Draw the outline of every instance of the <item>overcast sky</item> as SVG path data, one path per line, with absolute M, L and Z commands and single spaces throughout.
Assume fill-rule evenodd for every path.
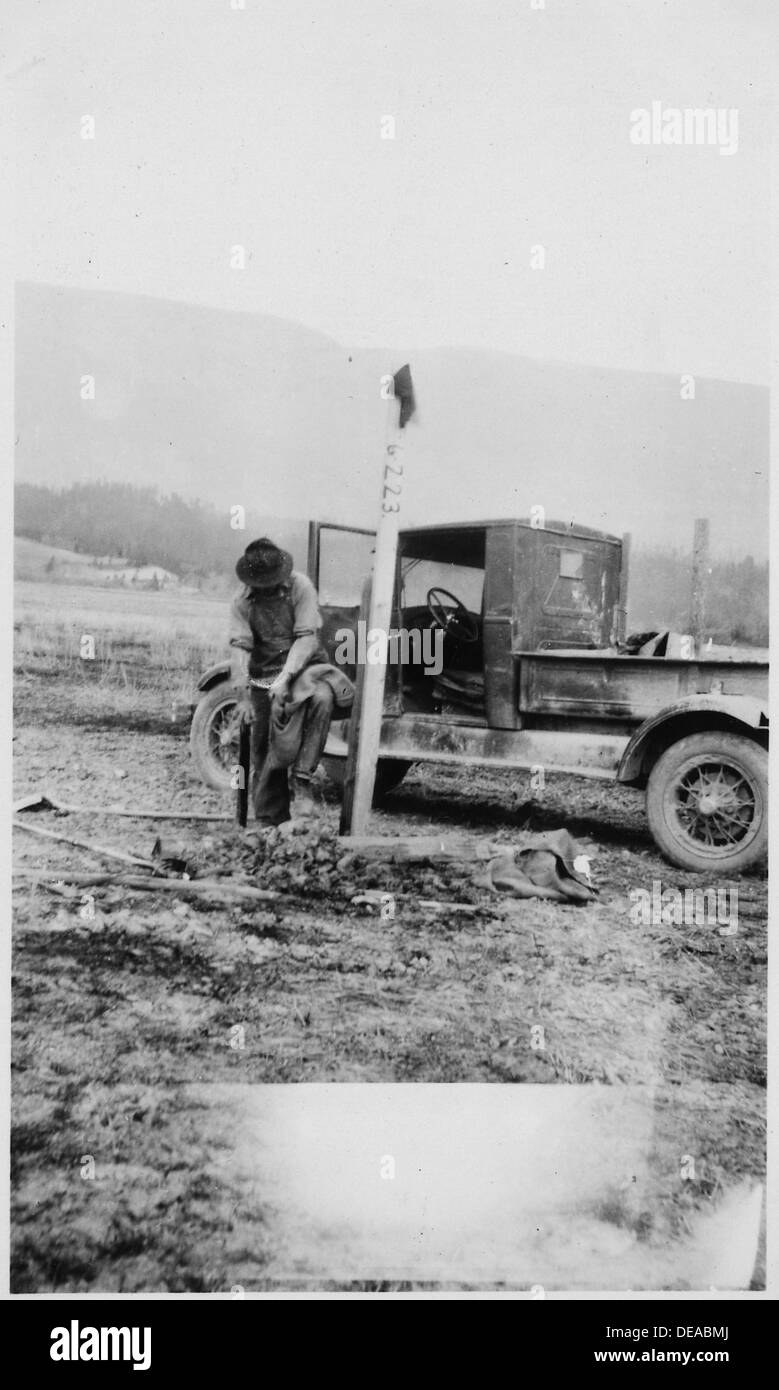
M 550 0 L 538 11 L 526 0 L 246 0 L 242 11 L 226 0 L 28 0 L 18 6 L 6 69 L 16 96 L 18 161 L 18 278 L 146 294 L 283 316 L 325 331 L 345 345 L 413 347 L 458 344 L 524 353 L 536 357 L 763 382 L 768 376 L 767 197 L 769 54 L 779 9 L 771 0 L 661 2 L 657 0 Z M 630 142 L 630 112 L 655 100 L 674 108 L 709 106 L 738 109 L 738 150 L 731 157 L 710 146 L 638 146 Z M 230 247 L 246 247 L 246 269 L 230 268 Z M 545 247 L 545 269 L 531 269 L 531 247 Z M 84 115 L 95 120 L 95 139 L 80 138 Z M 395 139 L 380 138 L 385 115 L 395 119 Z

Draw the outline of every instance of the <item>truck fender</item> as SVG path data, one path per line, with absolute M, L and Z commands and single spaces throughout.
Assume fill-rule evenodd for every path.
M 198 691 L 203 692 L 210 690 L 216 685 L 230 678 L 231 672 L 231 663 L 227 661 L 213 665 L 206 670 L 200 678 L 196 687 Z
M 644 765 L 647 752 L 652 748 L 657 756 L 672 743 L 691 733 L 703 731 L 708 728 L 720 728 L 736 732 L 748 732 L 753 738 L 759 730 L 759 741 L 767 738 L 769 720 L 767 703 L 751 696 L 727 696 L 714 693 L 686 696 L 665 707 L 637 728 L 624 749 L 616 775 L 618 782 L 638 782 L 647 770 Z

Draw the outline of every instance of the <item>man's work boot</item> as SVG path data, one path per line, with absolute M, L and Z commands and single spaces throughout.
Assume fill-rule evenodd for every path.
M 292 809 L 293 819 L 315 817 L 318 813 L 318 808 L 314 798 L 311 778 L 300 774 L 293 774 L 291 778 L 293 796 Z

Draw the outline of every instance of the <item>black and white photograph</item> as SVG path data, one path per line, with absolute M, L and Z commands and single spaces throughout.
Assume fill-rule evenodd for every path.
M 118 1343 L 90 1324 L 88 1297 L 624 1299 L 652 1295 L 669 1302 L 666 1332 L 633 1310 L 636 1341 L 592 1337 L 596 1360 L 728 1361 L 726 1308 L 673 1311 L 673 1300 L 758 1301 L 771 1295 L 771 1208 L 766 1189 L 772 108 L 779 11 L 767 0 L 44 0 L 8 8 L 3 63 L 13 169 L 13 382 L 7 554 L 12 557 L 11 1023 L 9 1295 L 84 1301 L 52 1334 L 51 1361 L 116 1359 Z M 146 1370 L 152 1353 L 126 1329 L 125 1359 Z

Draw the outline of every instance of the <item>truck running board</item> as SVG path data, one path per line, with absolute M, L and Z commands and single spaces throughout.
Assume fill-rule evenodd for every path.
M 613 780 L 628 738 L 625 734 L 591 734 L 534 729 L 506 730 L 447 724 L 444 728 L 436 717 L 404 716 L 383 719 L 379 757 L 413 761 L 529 770 L 535 767 L 603 780 Z M 332 725 L 325 752 L 326 756 L 345 757 L 347 724 Z

